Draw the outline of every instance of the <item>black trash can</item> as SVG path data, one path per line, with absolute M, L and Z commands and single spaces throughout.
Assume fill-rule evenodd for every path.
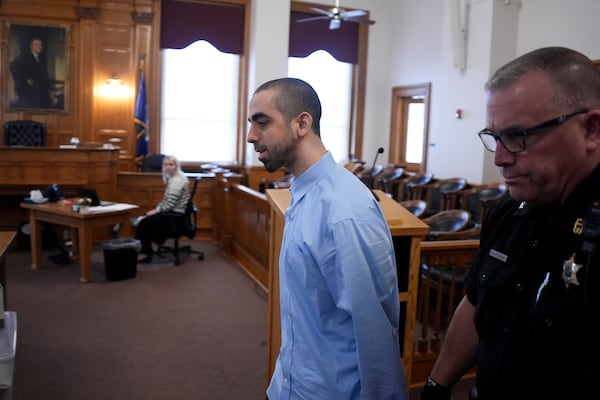
M 138 254 L 141 248 L 141 241 L 131 238 L 118 238 L 103 242 L 103 251 L 105 266 L 106 278 L 109 280 L 120 280 L 132 278 L 136 276 L 137 268 L 137 260 Z

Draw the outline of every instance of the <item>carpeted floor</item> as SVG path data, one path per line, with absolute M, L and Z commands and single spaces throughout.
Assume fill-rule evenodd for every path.
M 222 399 L 264 399 L 266 374 L 266 294 L 234 264 L 223 258 L 218 248 L 206 241 L 193 241 L 193 247 L 206 253 L 205 260 L 199 261 L 193 256 L 183 255 L 180 267 L 164 261 L 138 267 L 136 278 L 118 281 L 106 280 L 101 247 L 93 255 L 92 283 L 79 283 L 79 264 L 55 265 L 51 262 L 36 272 L 30 268 L 30 254 L 11 249 L 7 256 L 7 309 L 17 313 L 18 327 L 18 340 L 13 387 L 13 400 L 114 400 L 137 399 L 151 400 Z
M 47 261 L 45 267 L 36 271 L 30 268 L 30 253 L 11 248 L 7 256 L 7 309 L 17 313 L 18 327 L 18 340 L 13 386 L 13 400 L 265 400 L 266 371 L 267 295 L 235 264 L 222 256 L 218 247 L 207 241 L 185 241 L 195 249 L 205 251 L 205 259 L 199 262 L 195 256 L 182 255 L 180 266 L 175 266 L 170 258 L 155 258 L 152 264 L 138 264 L 135 278 L 118 281 L 107 281 L 102 247 L 97 245 L 92 256 L 92 283 L 79 283 L 79 264 L 59 265 Z M 467 381 L 456 386 L 452 399 L 466 400 L 472 382 Z M 420 388 L 411 390 L 410 400 L 419 400 Z M 53 254 L 45 252 L 44 260 Z

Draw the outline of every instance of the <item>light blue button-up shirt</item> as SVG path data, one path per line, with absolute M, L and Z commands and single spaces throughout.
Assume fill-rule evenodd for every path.
M 329 152 L 294 181 L 291 187 L 292 197 L 290 206 L 285 215 L 285 227 L 280 257 L 280 301 L 282 342 L 275 370 L 267 392 L 269 400 L 296 399 L 316 400 L 341 399 L 407 399 L 407 394 L 399 347 L 398 329 L 400 312 L 395 257 L 390 231 L 379 206 L 369 189 L 354 175 L 334 161 Z

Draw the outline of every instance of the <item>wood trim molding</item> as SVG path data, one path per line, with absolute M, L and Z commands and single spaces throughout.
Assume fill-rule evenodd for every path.
M 131 13 L 132 19 L 135 23 L 140 24 L 152 24 L 154 16 L 154 13 L 147 13 L 135 11 Z
M 98 18 L 100 13 L 100 9 L 96 7 L 87 7 L 77 6 L 76 9 L 77 16 L 81 19 L 96 19 Z

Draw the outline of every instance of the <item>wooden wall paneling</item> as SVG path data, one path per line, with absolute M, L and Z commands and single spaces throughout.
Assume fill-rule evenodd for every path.
M 135 100 L 135 77 L 133 65 L 133 51 L 134 25 L 131 19 L 132 1 L 124 2 L 111 1 L 102 3 L 102 9 L 99 17 L 97 30 L 99 34 L 96 40 L 97 62 L 95 66 L 95 78 L 96 92 L 94 108 L 95 114 L 93 130 L 97 141 L 101 143 L 111 143 L 115 140 L 121 141 L 117 143 L 124 155 L 133 154 L 135 142 L 131 140 L 134 134 L 133 123 Z M 118 77 L 120 81 L 109 83 L 111 77 Z
M 89 18 L 82 18 L 80 22 L 80 32 L 78 45 L 77 47 L 79 56 L 77 85 L 74 85 L 75 89 L 73 98 L 77 98 L 78 107 L 76 111 L 78 116 L 78 130 L 70 137 L 76 137 L 82 142 L 92 142 L 96 141 L 93 134 L 93 128 L 95 115 L 94 76 L 95 66 L 97 62 L 95 41 L 98 35 L 97 26 L 97 20 Z
M 67 19 L 76 20 L 76 8 L 80 3 L 84 3 L 86 0 L 2 0 L 0 12 L 3 15 L 7 15 L 21 17 L 39 18 L 43 20 Z
M 65 99 L 70 103 L 70 112 L 67 114 L 52 114 L 52 121 L 46 121 L 54 139 L 53 143 L 47 143 L 48 146 L 58 146 L 62 144 L 69 144 L 72 137 L 77 137 L 81 131 L 81 108 L 84 103 L 83 95 L 85 86 L 82 82 L 82 72 L 80 67 L 81 61 L 81 35 L 80 23 L 70 23 L 70 29 L 69 58 L 68 62 L 69 68 L 68 74 L 70 81 L 69 93 L 65 93 Z
M 37 189 L 41 190 L 54 183 L 60 184 L 66 196 L 70 197 L 76 195 L 75 188 L 79 186 L 87 186 L 96 188 L 101 198 L 108 199 L 114 198 L 118 161 L 118 151 L 101 149 L 62 149 L 47 147 L 20 147 L 16 148 L 0 147 L 0 228 L 15 228 L 26 219 L 26 214 L 18 205 L 24 198 L 29 196 L 31 190 Z
M 198 216 L 197 227 L 199 231 L 198 236 L 204 238 L 212 238 L 214 234 L 213 232 L 214 228 L 213 224 L 215 211 L 214 196 L 215 186 L 216 184 L 214 176 L 213 178 L 205 178 L 200 181 L 194 199 L 194 203 L 198 209 Z M 190 180 L 190 189 L 193 184 L 193 180 Z
M 233 219 L 230 215 L 233 215 L 234 210 L 232 202 L 232 193 L 231 184 L 225 179 L 221 178 L 217 180 L 215 190 L 215 233 L 213 240 L 220 243 L 224 252 L 231 253 L 232 249 L 232 241 Z
M 227 253 L 232 253 L 233 249 L 233 231 L 235 228 L 235 215 L 236 213 L 233 186 L 241 184 L 244 178 L 242 174 L 230 173 L 228 174 L 217 175 L 214 192 L 214 202 L 215 206 L 214 213 L 214 222 L 213 241 L 221 243 L 223 251 Z

